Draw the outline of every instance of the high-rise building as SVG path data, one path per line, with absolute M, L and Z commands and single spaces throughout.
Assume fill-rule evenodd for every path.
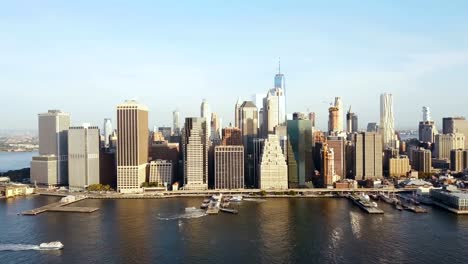
M 140 104 L 133 100 L 128 100 L 117 106 L 117 190 L 120 192 L 131 192 L 140 191 L 141 184 L 146 181 L 146 168 L 148 160 L 148 142 L 149 138 L 148 127 L 148 108 L 144 105 Z
M 253 141 L 253 153 L 252 157 L 253 161 L 253 178 L 252 182 L 250 186 L 251 187 L 257 188 L 259 185 L 260 170 L 261 158 L 262 158 L 265 139 L 261 138 L 255 138 Z
M 367 128 L 367 130 L 365 131 L 370 132 L 378 132 L 379 128 L 377 124 L 378 123 L 368 123 Z
M 330 135 L 331 134 L 339 132 L 339 110 L 337 107 L 333 106 L 332 105 L 329 109 L 328 131 Z
M 395 136 L 394 119 L 393 102 L 393 98 L 392 94 L 383 93 L 385 94 L 381 94 L 380 101 L 380 124 L 379 129 L 382 135 L 383 147 L 395 147 Z
M 334 159 L 334 151 L 333 149 L 328 147 L 328 144 L 324 143 L 322 147 L 321 153 L 321 157 L 322 165 L 321 164 L 322 172 L 322 180 L 324 187 L 332 186 L 335 181 L 336 177 L 334 165 L 335 164 Z
M 173 165 L 171 161 L 165 160 L 154 160 L 156 161 L 151 161 L 148 165 L 149 169 L 148 182 L 157 183 L 166 187 L 172 184 L 173 176 Z
M 253 179 L 254 172 L 253 161 L 253 140 L 258 137 L 258 116 L 257 107 L 250 101 L 244 101 L 239 109 L 240 125 L 244 149 L 245 161 L 245 171 L 246 183 L 249 187 L 254 184 Z
M 158 130 L 162 135 L 164 139 L 164 140 L 169 141 L 171 137 L 172 133 L 172 128 L 170 127 L 159 127 Z
M 390 177 L 403 177 L 407 175 L 407 173 L 411 171 L 411 168 L 409 158 L 406 156 L 399 156 L 397 157 L 393 157 L 389 159 L 389 173 Z
M 183 156 L 184 174 L 184 189 L 191 190 L 204 190 L 208 188 L 208 151 L 210 147 L 208 133 L 208 125 L 205 118 L 186 118 L 182 137 Z
M 334 106 L 336 107 L 338 112 L 337 123 L 337 128 L 338 132 L 340 132 L 344 131 L 343 126 L 343 108 L 342 101 L 341 97 L 335 97 L 335 102 Z
M 356 180 L 363 180 L 375 178 L 383 178 L 382 144 L 381 135 L 376 133 L 362 132 L 360 133 L 356 133 L 352 135 L 354 148 L 353 163 L 354 167 L 353 170 L 353 174 Z
M 307 179 L 311 178 L 313 171 L 305 170 L 308 168 L 307 163 L 312 161 L 307 160 L 307 157 L 311 156 L 312 150 L 312 128 L 310 120 L 304 119 L 300 120 L 287 120 L 287 133 L 288 137 L 289 151 L 287 151 L 289 175 L 289 184 L 290 188 L 305 187 Z M 294 171 L 291 167 L 295 167 Z
M 205 119 L 207 123 L 207 127 L 208 131 L 207 130 L 208 136 L 208 140 L 211 136 L 210 122 L 211 118 L 211 109 L 206 99 L 203 99 L 201 106 L 201 113 L 200 117 L 205 118 Z
M 434 157 L 437 159 L 442 159 L 449 160 L 450 158 L 450 151 L 454 149 L 463 149 L 465 145 L 465 137 L 463 134 L 459 133 L 453 133 L 449 134 L 439 134 L 435 136 L 434 151 Z
M 70 190 L 82 190 L 92 184 L 100 184 L 100 161 L 99 156 L 100 152 L 99 143 L 100 132 L 98 126 L 91 126 L 88 124 L 84 124 L 81 126 L 74 126 L 69 128 L 68 133 L 69 174 L 69 186 Z
M 240 122 L 241 124 L 240 117 L 240 108 L 242 104 L 242 103 L 240 96 L 236 102 L 235 107 L 235 127 L 241 128 L 240 127 Z
M 265 141 L 264 146 L 260 167 L 259 187 L 262 189 L 288 189 L 288 170 L 285 158 L 282 151 L 277 135 L 268 135 L 268 137 Z
M 68 131 L 70 124 L 70 115 L 59 110 L 50 110 L 46 113 L 42 113 L 38 115 L 39 147 L 39 156 L 33 158 L 31 165 L 31 182 L 43 185 L 64 185 L 68 184 Z
M 173 113 L 173 130 L 174 136 L 180 136 L 180 124 L 179 117 L 180 119 L 180 114 L 178 110 L 174 110 Z
M 468 137 L 468 120 L 467 120 L 463 117 L 445 117 L 447 118 L 443 118 L 443 134 L 459 133 L 463 134 L 467 139 Z M 465 143 L 464 149 L 468 149 L 468 140 L 466 140 Z
M 308 117 L 311 122 L 312 128 L 315 128 L 316 126 L 316 113 L 314 112 L 310 112 L 308 115 Z
M 216 146 L 215 151 L 214 164 L 215 170 L 214 177 L 215 175 L 214 185 L 215 189 L 240 189 L 244 188 L 244 146 Z
M 216 113 L 211 113 L 210 123 L 211 135 L 211 140 L 220 140 L 221 138 L 221 120 Z
M 263 129 L 262 133 L 264 138 L 267 134 L 272 134 L 275 132 L 275 128 L 279 125 L 284 124 L 286 120 L 286 116 L 284 106 L 284 94 L 282 89 L 278 88 L 269 91 L 263 102 L 263 120 L 262 118 Z
M 419 172 L 424 173 L 430 173 L 432 169 L 432 158 L 431 156 L 432 154 L 430 150 L 422 148 L 418 148 L 420 149 L 413 150 L 412 153 L 412 167 Z
M 104 121 L 103 129 L 104 129 L 103 133 L 104 137 L 104 146 L 107 148 L 109 148 L 110 142 L 110 136 L 111 136 L 113 132 L 113 128 L 111 119 L 109 118 L 105 118 Z
M 429 107 L 424 106 L 422 109 L 423 117 L 422 115 L 422 120 L 419 124 L 419 141 L 423 142 L 424 143 L 434 143 L 435 139 L 435 135 L 439 134 L 438 133 L 437 128 L 436 130 L 435 122 L 431 120 L 430 111 Z
M 334 156 L 334 172 L 337 178 L 340 179 L 344 179 L 346 170 L 345 165 L 345 140 L 343 137 L 333 136 L 329 136 L 326 141 L 329 149 L 333 150 Z
M 242 136 L 242 132 L 239 128 L 235 127 L 228 127 L 222 129 L 222 145 L 243 145 Z
M 462 172 L 466 169 L 468 168 L 468 150 L 460 149 L 454 149 L 450 151 L 450 169 L 452 172 L 456 172 L 458 173 Z
M 347 125 L 346 130 L 349 134 L 350 133 L 358 132 L 358 117 L 355 113 L 351 112 L 351 107 L 350 107 L 347 113 L 346 117 Z

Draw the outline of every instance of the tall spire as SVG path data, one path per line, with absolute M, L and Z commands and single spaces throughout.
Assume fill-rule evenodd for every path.
M 281 74 L 281 63 L 280 58 L 279 56 L 278 63 L 278 74 Z

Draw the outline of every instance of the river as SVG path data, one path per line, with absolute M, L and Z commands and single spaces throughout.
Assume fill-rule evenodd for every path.
M 37 155 L 39 153 L 35 152 L 0 152 L 0 172 L 5 172 L 9 170 L 15 170 L 25 168 L 29 168 L 32 157 Z
M 74 205 L 100 207 L 99 211 L 89 214 L 67 213 L 46 213 L 36 216 L 21 216 L 16 213 L 59 200 L 54 197 L 33 196 L 0 201 L 0 263 L 224 263 L 444 263 L 468 263 L 468 256 L 465 252 L 468 244 L 468 216 L 458 216 L 436 208 L 428 208 L 429 214 L 416 214 L 405 211 L 401 212 L 384 203 L 379 205 L 386 213 L 382 215 L 367 215 L 348 200 L 337 198 L 277 198 L 262 202 L 242 202 L 239 207 L 239 215 L 221 214 L 214 216 L 208 216 L 198 212 L 185 213 L 185 207 L 199 207 L 202 198 L 194 198 L 107 200 L 85 200 Z M 39 251 L 34 249 L 39 243 L 60 240 L 66 247 L 60 251 Z

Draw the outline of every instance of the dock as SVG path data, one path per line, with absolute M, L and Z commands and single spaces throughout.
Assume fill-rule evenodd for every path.
M 68 207 L 67 205 L 81 201 L 86 199 L 86 197 L 79 197 L 71 201 L 63 202 L 61 201 L 53 203 L 37 208 L 30 210 L 23 211 L 21 214 L 23 215 L 27 215 L 34 216 L 48 211 L 53 212 L 69 212 L 86 213 L 90 213 L 98 210 L 100 208 L 84 207 Z
M 211 207 L 211 206 L 207 209 L 206 213 L 209 215 L 217 215 L 219 213 L 220 209 L 219 207 Z
M 348 198 L 353 201 L 354 205 L 355 204 L 364 211 L 370 214 L 383 214 L 384 212 L 384 211 L 376 207 L 364 206 L 359 200 L 354 197 L 350 195 Z

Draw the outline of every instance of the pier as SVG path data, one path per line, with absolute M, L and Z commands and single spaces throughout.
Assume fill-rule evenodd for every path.
M 351 195 L 349 195 L 348 198 L 353 201 L 354 205 L 355 204 L 364 211 L 370 214 L 383 214 L 384 212 L 383 210 L 376 207 L 369 206 L 365 206 L 360 200 L 359 198 L 354 197 Z
M 79 197 L 75 199 L 68 201 L 61 201 L 53 203 L 37 208 L 30 210 L 24 211 L 20 214 L 24 215 L 28 215 L 33 216 L 49 211 L 50 212 L 67 212 L 86 213 L 90 213 L 98 210 L 100 208 L 86 207 L 68 207 L 67 205 L 81 201 L 86 199 L 86 197 Z

